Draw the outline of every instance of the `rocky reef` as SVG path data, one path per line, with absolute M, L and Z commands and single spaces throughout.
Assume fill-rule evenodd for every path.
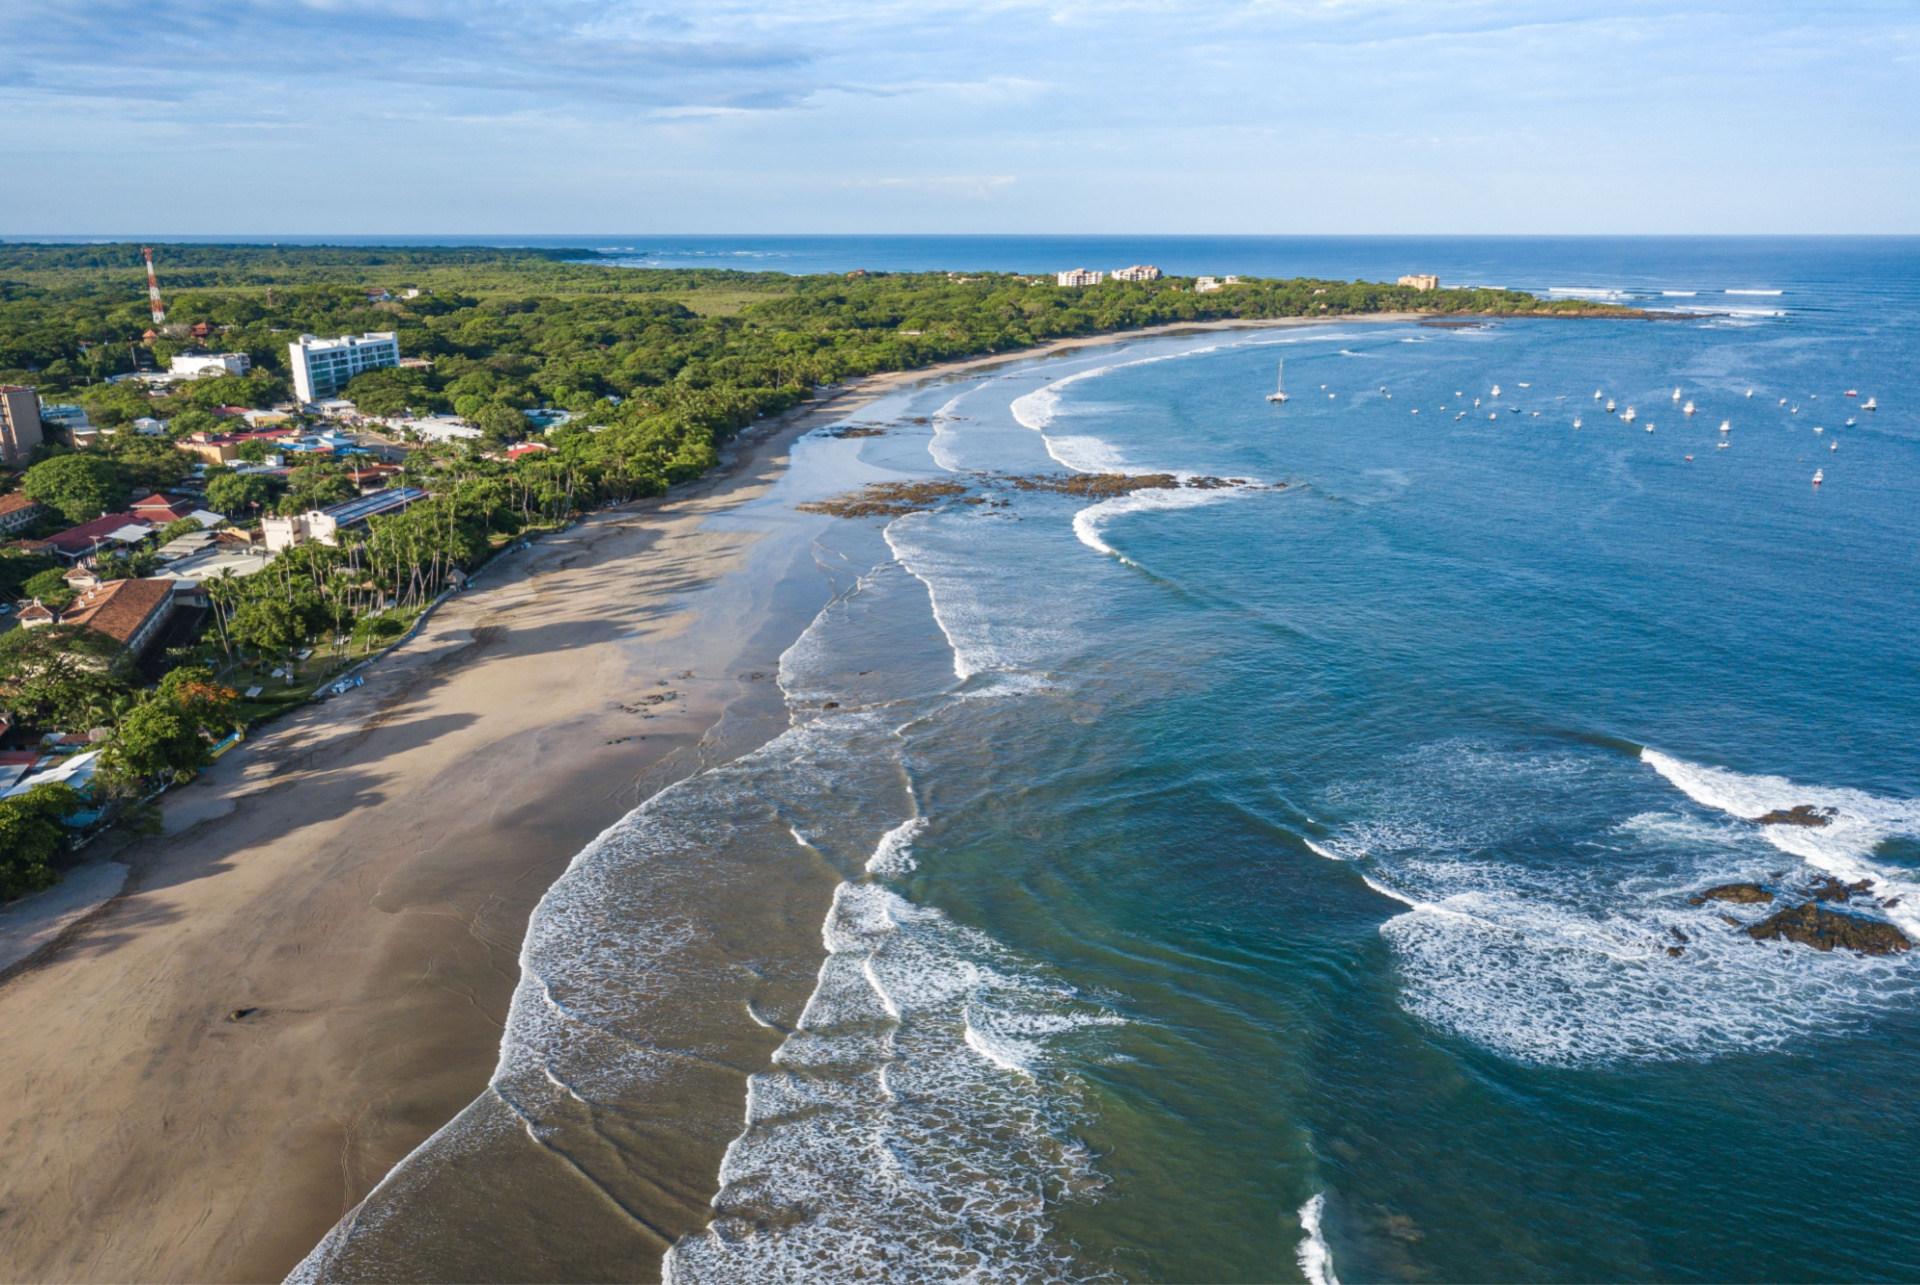
M 1756 884 L 1748 883 L 1731 883 L 1712 887 L 1689 899 L 1691 905 L 1700 905 L 1709 900 L 1718 900 L 1739 903 L 1770 903 L 1775 899 L 1774 894 Z
M 1911 948 L 1912 942 L 1891 923 L 1832 911 L 1815 900 L 1778 912 L 1744 930 L 1757 941 L 1784 940 L 1801 943 L 1823 952 L 1842 947 L 1873 956 L 1903 952 Z
M 1753 820 L 1760 825 L 1786 824 L 1813 827 L 1827 826 L 1836 812 L 1834 808 L 1816 809 L 1812 804 L 1801 804 L 1785 810 L 1775 810 Z

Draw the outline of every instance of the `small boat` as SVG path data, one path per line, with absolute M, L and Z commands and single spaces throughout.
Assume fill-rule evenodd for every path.
M 1491 393 L 1492 396 L 1498 398 L 1501 394 L 1501 390 L 1498 384 L 1492 386 Z
M 1672 393 L 1671 401 L 1680 401 L 1682 397 L 1682 390 L 1677 386 Z
M 1497 412 L 1492 412 L 1489 416 L 1490 421 L 1497 421 Z
M 1877 400 L 1870 396 L 1863 405 L 1866 410 L 1872 411 L 1877 410 Z
M 1614 400 L 1609 398 L 1605 405 L 1605 409 L 1608 413 L 1612 413 L 1616 409 L 1616 404 Z
M 1632 423 L 1636 417 L 1636 412 L 1634 408 L 1628 407 L 1622 415 L 1623 422 Z
M 1754 389 L 1749 388 L 1746 393 L 1746 397 L 1750 399 L 1754 396 Z
M 1467 412 L 1462 411 L 1456 415 L 1456 422 L 1461 419 L 1465 418 Z
M 1823 426 L 1815 426 L 1813 430 L 1817 435 L 1823 434 L 1824 430 Z
M 1844 392 L 1843 396 L 1851 398 L 1858 397 L 1857 390 L 1849 389 Z
M 1578 417 L 1576 417 L 1573 422 L 1573 427 L 1576 431 L 1582 427 L 1582 420 Z
M 1730 420 L 1723 422 L 1719 429 L 1720 433 L 1726 433 L 1730 431 Z
M 1856 419 L 1850 417 L 1846 421 L 1846 426 L 1853 426 L 1857 423 Z
M 1646 427 L 1646 431 L 1651 433 L 1655 431 L 1655 425 L 1651 422 L 1649 422 Z
M 1837 442 L 1830 444 L 1830 451 L 1837 451 Z
M 1783 405 L 1787 404 L 1787 398 L 1780 398 L 1779 404 Z
M 1812 479 L 1812 483 L 1816 488 L 1823 482 L 1823 469 L 1817 469 Z
M 1722 441 L 1716 444 L 1718 449 L 1727 449 L 1730 444 L 1726 441 Z
M 1277 387 L 1275 392 L 1267 396 L 1267 400 L 1271 403 L 1283 403 L 1289 400 L 1288 396 L 1284 388 L 1284 363 L 1282 359 L 1279 363 Z
M 1596 390 L 1594 397 L 1595 401 L 1601 400 L 1603 394 L 1601 390 Z
M 1684 457 L 1687 462 L 1693 462 L 1694 458 L 1691 454 Z
M 1477 409 L 1481 404 L 1481 398 L 1475 398 L 1473 404 Z
M 1797 414 L 1799 409 L 1796 405 L 1790 408 L 1790 414 Z
M 1688 399 L 1683 408 L 1683 413 L 1687 415 L 1693 415 L 1696 411 L 1695 403 Z

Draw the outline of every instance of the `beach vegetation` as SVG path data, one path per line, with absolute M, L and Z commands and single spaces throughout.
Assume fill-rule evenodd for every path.
M 65 784 L 50 783 L 34 786 L 18 796 L 0 800 L 0 899 L 9 899 L 45 889 L 58 880 L 52 864 L 67 845 L 69 833 L 60 821 L 80 810 L 78 793 Z
M 16 725 L 78 731 L 110 723 L 130 690 L 130 669 L 119 642 L 82 626 L 56 625 L 14 629 L 0 636 L 0 707 Z

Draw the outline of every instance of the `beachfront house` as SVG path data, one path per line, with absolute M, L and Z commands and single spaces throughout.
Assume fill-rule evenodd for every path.
M 1432 274 L 1411 274 L 1401 276 L 1398 280 L 1398 285 L 1424 291 L 1435 290 L 1439 288 L 1439 278 Z
M 428 497 L 428 493 L 418 488 L 403 486 L 374 492 L 323 510 L 313 510 L 297 515 L 265 517 L 262 522 L 267 549 L 274 554 L 312 539 L 329 546 L 338 544 L 338 532 L 364 525 L 373 517 L 401 511 Z

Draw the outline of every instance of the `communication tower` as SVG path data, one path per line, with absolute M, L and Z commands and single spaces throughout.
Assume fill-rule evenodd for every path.
M 151 311 L 153 323 L 157 326 L 164 323 L 166 315 L 156 277 L 154 268 L 151 248 L 142 246 L 147 273 Z

